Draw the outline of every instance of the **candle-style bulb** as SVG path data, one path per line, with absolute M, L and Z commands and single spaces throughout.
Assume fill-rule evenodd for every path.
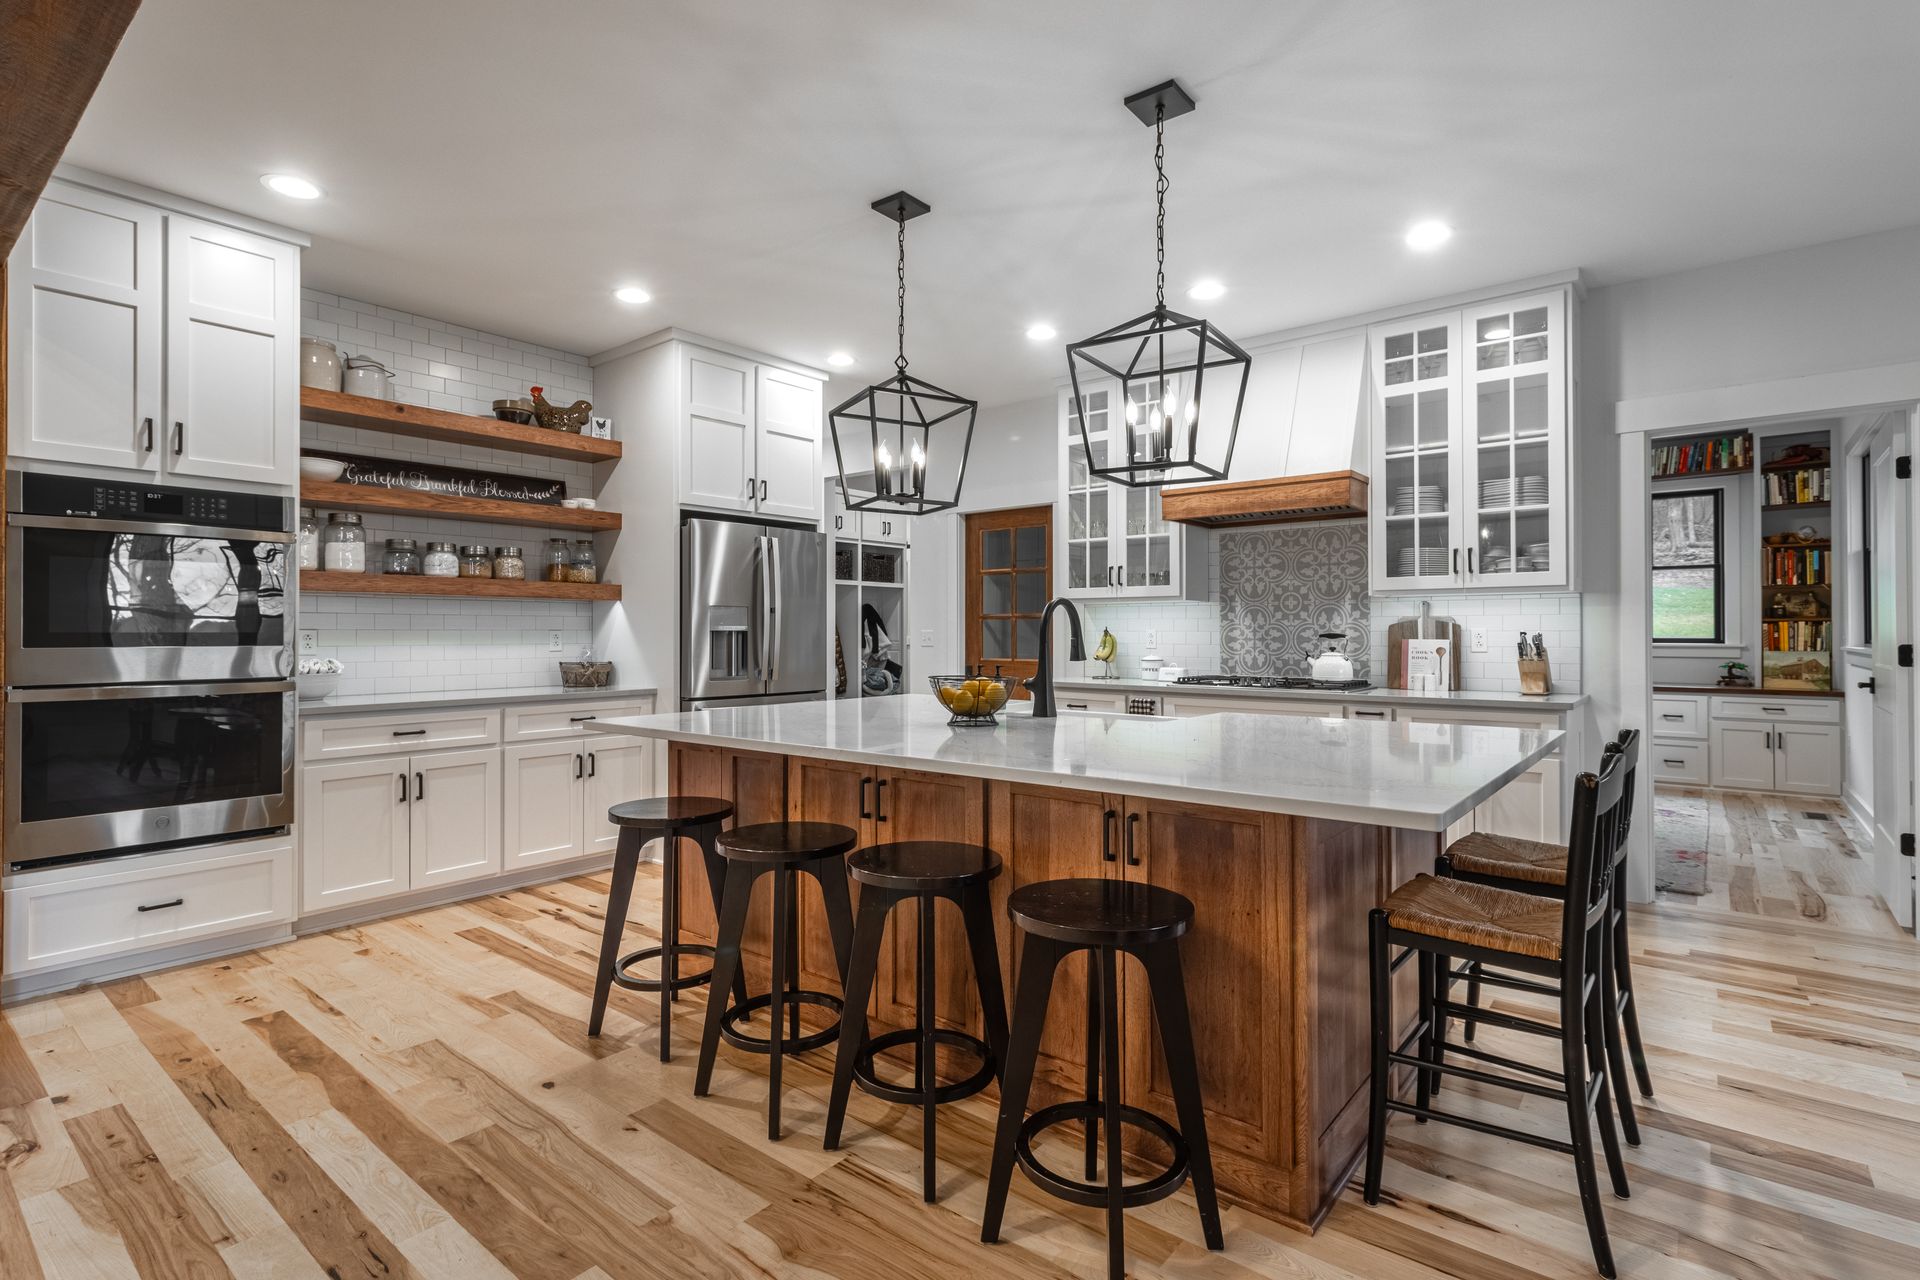
M 1126 400 L 1125 417 L 1126 422 L 1130 427 L 1138 422 L 1139 407 L 1130 397 Z

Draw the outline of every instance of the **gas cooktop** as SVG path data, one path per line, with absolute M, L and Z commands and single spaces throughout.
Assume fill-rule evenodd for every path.
M 1178 677 L 1174 684 L 1282 690 L 1359 691 L 1373 688 L 1369 681 L 1356 679 L 1343 681 L 1321 680 L 1295 676 L 1268 677 L 1209 674 Z

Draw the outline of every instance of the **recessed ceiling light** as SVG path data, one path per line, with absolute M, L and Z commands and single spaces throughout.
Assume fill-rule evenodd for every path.
M 834 351 L 827 356 L 827 363 L 834 367 L 847 367 L 854 363 L 853 357 L 845 351 Z
M 1189 298 L 1198 301 L 1213 301 L 1225 295 L 1226 288 L 1222 282 L 1212 279 L 1206 279 L 1195 283 L 1188 291 Z
M 1037 322 L 1030 325 L 1026 331 L 1026 338 L 1035 341 L 1048 341 L 1057 337 L 1057 331 L 1054 326 L 1043 322 Z
M 317 185 L 307 179 L 288 174 L 271 173 L 261 176 L 261 183 L 269 189 L 282 196 L 302 200 L 311 200 L 319 198 L 323 193 Z
M 614 290 L 614 296 L 618 301 L 631 305 L 641 305 L 651 301 L 651 296 L 645 289 L 635 286 L 626 286 Z
M 1427 220 L 1416 224 L 1407 231 L 1405 238 L 1405 242 L 1409 248 L 1421 251 L 1432 250 L 1446 243 L 1454 233 L 1450 226 L 1437 220 Z

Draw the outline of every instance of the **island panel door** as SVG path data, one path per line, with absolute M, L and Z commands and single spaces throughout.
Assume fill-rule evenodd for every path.
M 670 794 L 708 796 L 731 800 L 737 809 L 728 826 L 777 821 L 786 817 L 785 757 L 728 750 L 694 744 L 674 743 L 670 753 Z M 712 944 L 717 927 L 705 870 L 698 848 L 692 841 L 679 841 L 679 894 L 682 931 L 685 940 Z M 742 946 L 750 974 L 764 982 L 771 941 L 771 892 L 757 892 Z
M 1123 802 L 1120 797 L 999 782 L 988 784 L 988 842 L 1003 858 L 1006 868 L 994 884 L 995 921 L 1002 932 L 1003 971 L 1010 1007 L 1018 991 L 1020 935 L 1005 913 L 1006 897 L 1021 886 L 1059 878 L 1121 876 L 1119 822 Z M 1086 1037 L 1087 961 L 1084 955 L 1069 956 L 1056 971 L 1047 1021 L 1041 1039 L 1030 1109 L 1084 1095 L 1087 1054 Z M 1124 1007 L 1126 979 L 1123 969 L 1122 1002 Z
M 1209 1138 L 1220 1183 L 1239 1196 L 1265 1200 L 1275 1167 L 1292 1164 L 1292 1116 L 1285 1101 L 1295 1095 L 1289 1049 L 1294 1040 L 1288 1016 L 1291 976 L 1288 920 L 1291 896 L 1289 820 L 1283 817 L 1160 801 L 1126 800 L 1122 856 L 1128 878 L 1178 892 L 1195 904 L 1194 925 L 1179 943 Z M 1177 1124 L 1178 1117 L 1162 1046 L 1157 1015 L 1144 969 L 1129 963 L 1126 981 L 1128 1100 Z
M 876 841 L 950 841 L 985 844 L 984 782 L 976 778 L 884 769 L 876 781 L 885 780 L 875 802 Z M 936 902 L 935 1016 L 938 1024 L 983 1035 L 978 991 L 958 907 L 948 902 Z M 892 1027 L 910 1027 L 915 1021 L 919 938 L 917 904 L 904 903 L 890 914 L 877 981 L 879 1019 Z M 977 1061 L 970 1055 L 941 1049 L 938 1069 L 944 1080 L 956 1073 L 971 1073 Z M 996 928 L 1005 921 L 1005 915 L 995 912 Z M 911 1054 L 899 1055 L 910 1071 Z
M 835 823 L 849 827 L 859 833 L 859 848 L 886 837 L 876 835 L 871 817 L 876 769 L 868 766 L 796 756 L 788 758 L 788 800 L 790 820 Z M 802 876 L 799 885 L 801 984 L 805 989 L 839 994 L 842 988 L 820 892 L 812 877 Z M 858 888 L 849 884 L 849 897 L 857 902 Z M 808 1010 L 803 1017 L 810 1022 L 814 1011 Z

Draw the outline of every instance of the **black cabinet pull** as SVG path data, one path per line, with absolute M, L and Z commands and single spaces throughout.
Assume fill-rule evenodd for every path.
M 884 789 L 888 783 L 888 779 L 882 778 L 875 781 L 875 819 L 880 822 L 885 822 L 889 820 L 884 811 Z
M 409 796 L 409 792 L 405 772 L 397 775 L 399 786 L 399 791 L 397 803 L 407 803 Z
M 1453 573 L 1457 575 L 1460 571 L 1460 552 L 1458 548 L 1452 549 Z
M 746 479 L 746 498 L 750 501 L 753 499 L 755 491 L 755 477 L 749 475 Z
M 1472 576 L 1474 572 L 1473 564 L 1474 548 L 1466 548 L 1467 572 L 1468 576 Z
M 414 775 L 415 789 L 414 799 L 418 800 L 424 797 L 424 776 L 422 772 L 416 771 Z
M 1876 689 L 1876 680 L 1871 678 L 1867 680 L 1858 682 L 1856 687 L 1872 692 Z
M 1103 862 L 1111 862 L 1116 859 L 1112 849 L 1112 830 L 1114 821 L 1116 817 L 1116 811 L 1112 809 L 1107 809 L 1103 812 L 1102 825 L 1101 857 Z
M 1140 862 L 1136 848 L 1136 828 L 1140 815 L 1136 813 L 1128 813 L 1127 818 L 1127 823 L 1125 847 L 1126 851 L 1126 863 L 1130 866 L 1139 866 Z
M 1662 713 L 1662 719 L 1672 721 L 1679 721 L 1685 718 L 1684 714 L 1676 713 Z
M 760 501 L 765 502 L 768 496 L 768 483 L 764 478 L 759 482 L 760 494 Z
M 1770 714 L 1774 714 L 1785 715 L 1787 709 L 1784 707 L 1778 707 L 1764 706 L 1760 709 Z
M 154 448 L 154 421 L 150 416 L 143 420 L 142 428 L 144 441 L 143 448 L 146 453 L 152 453 Z
M 424 729 L 412 729 L 401 731 L 393 731 L 391 736 L 395 738 L 401 738 L 417 736 L 424 736 L 428 732 Z
M 1684 767 L 1685 763 L 1683 760 L 1668 759 L 1664 759 L 1663 763 L 1669 766 L 1676 767 Z
M 570 723 L 579 723 L 597 720 L 597 715 L 586 715 L 570 717 Z
M 575 759 L 575 763 L 576 767 L 574 777 L 576 779 L 580 779 L 584 777 L 584 758 L 582 754 L 576 752 Z
M 596 753 L 590 752 L 587 755 L 587 777 L 592 778 L 597 776 L 597 764 Z
M 141 905 L 136 908 L 141 913 L 178 907 L 184 905 L 184 897 L 178 897 L 170 901 L 153 904 Z
M 859 802 L 860 814 L 861 819 L 870 819 L 874 815 L 869 811 L 868 789 L 873 780 L 871 777 L 863 776 L 860 780 Z
M 173 454 L 177 457 L 182 455 L 184 450 L 184 421 L 175 421 L 174 428 Z

